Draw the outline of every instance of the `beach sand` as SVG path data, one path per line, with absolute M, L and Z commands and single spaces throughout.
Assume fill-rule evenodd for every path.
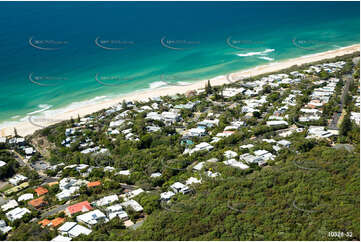
M 41 118 L 41 125 L 37 124 L 33 121 L 29 120 L 20 122 L 14 125 L 2 128 L 0 131 L 0 136 L 14 135 L 14 128 L 16 128 L 18 134 L 22 136 L 30 135 L 37 130 L 64 120 L 67 120 L 71 118 L 81 117 L 112 106 L 124 100 L 133 101 L 138 101 L 147 100 L 150 98 L 169 95 L 174 95 L 178 93 L 185 93 L 188 91 L 204 88 L 208 80 L 201 80 L 185 86 L 170 86 L 156 89 L 146 90 L 135 92 L 109 100 L 103 100 L 98 103 L 77 108 L 73 110 L 69 110 L 63 113 L 59 113 L 53 117 Z M 309 55 L 300 57 L 258 66 L 253 68 L 232 73 L 220 76 L 210 79 L 212 86 L 220 85 L 241 79 L 262 74 L 279 71 L 295 65 L 299 65 L 322 60 L 353 53 L 360 50 L 360 45 L 356 44 L 338 49 Z

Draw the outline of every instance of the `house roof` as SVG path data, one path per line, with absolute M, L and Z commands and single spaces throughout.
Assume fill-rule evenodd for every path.
M 71 214 L 72 214 L 83 211 L 85 212 L 91 210 L 92 210 L 92 206 L 90 205 L 88 201 L 85 201 L 78 203 L 70 206 L 66 208 L 67 211 Z
M 54 227 L 60 226 L 59 225 L 64 223 L 65 222 L 65 218 L 59 217 L 57 218 L 56 218 L 52 220 L 51 221 L 51 225 Z
M 44 196 L 40 197 L 36 199 L 34 199 L 28 202 L 28 204 L 34 207 L 38 207 L 47 203 L 48 202 L 44 201 Z
M 42 225 L 42 227 L 44 227 L 51 223 L 51 221 L 47 219 L 45 219 L 40 221 L 37 223 Z
M 71 241 L 71 238 L 60 235 L 57 236 L 50 241 L 61 241 L 62 242 L 67 241 Z
M 87 185 L 87 187 L 93 187 L 101 185 L 101 182 L 99 181 L 95 181 L 93 182 L 89 182 Z
M 58 231 L 63 232 L 67 232 L 71 229 L 76 225 L 78 224 L 75 222 L 68 222 L 64 223 L 60 228 L 59 226 Z
M 42 187 L 39 187 L 35 189 L 35 193 L 36 192 L 38 196 L 44 195 L 44 194 L 48 193 L 48 190 L 47 189 Z

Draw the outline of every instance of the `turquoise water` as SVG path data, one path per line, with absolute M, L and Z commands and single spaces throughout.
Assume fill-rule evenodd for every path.
M 42 115 L 46 109 L 48 115 L 63 111 L 61 108 L 69 106 L 88 105 L 103 98 L 120 95 L 139 90 L 159 87 L 168 84 L 183 84 L 259 65 L 338 48 L 360 42 L 360 21 L 359 2 L 177 2 L 52 2 L 0 2 L 1 45 L 0 50 L 0 81 L 1 85 L 0 106 L 0 127 L 14 121 L 18 121 L 30 114 Z

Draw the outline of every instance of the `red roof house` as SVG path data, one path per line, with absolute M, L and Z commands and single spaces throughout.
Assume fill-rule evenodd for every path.
M 48 193 L 48 190 L 47 189 L 40 186 L 41 187 L 36 188 L 35 191 L 36 192 L 38 196 L 44 195 L 44 194 Z
M 93 182 L 89 182 L 87 185 L 88 188 L 93 187 L 95 187 L 101 185 L 101 182 L 99 181 L 95 181 Z
M 90 205 L 88 201 L 84 201 L 70 206 L 65 209 L 65 214 L 70 217 L 72 215 L 78 212 L 87 212 L 93 209 L 91 205 Z

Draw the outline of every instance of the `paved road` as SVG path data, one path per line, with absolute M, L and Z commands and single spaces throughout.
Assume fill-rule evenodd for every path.
M 329 129 L 338 129 L 337 124 L 341 115 L 342 111 L 344 108 L 345 103 L 346 99 L 346 96 L 349 90 L 350 85 L 352 80 L 352 75 L 348 74 L 347 74 L 342 77 L 342 78 L 346 80 L 346 82 L 341 98 L 340 108 L 338 112 L 333 115 L 331 122 L 329 126 Z
M 143 220 L 129 227 L 134 230 L 135 230 L 141 226 L 143 225 L 141 224 L 143 224 L 145 220 Z
M 41 218 L 43 218 L 51 216 L 56 214 L 60 212 L 65 210 L 66 207 L 70 206 L 70 204 L 65 204 L 63 205 L 59 205 L 56 207 L 48 211 L 43 212 L 41 216 Z

